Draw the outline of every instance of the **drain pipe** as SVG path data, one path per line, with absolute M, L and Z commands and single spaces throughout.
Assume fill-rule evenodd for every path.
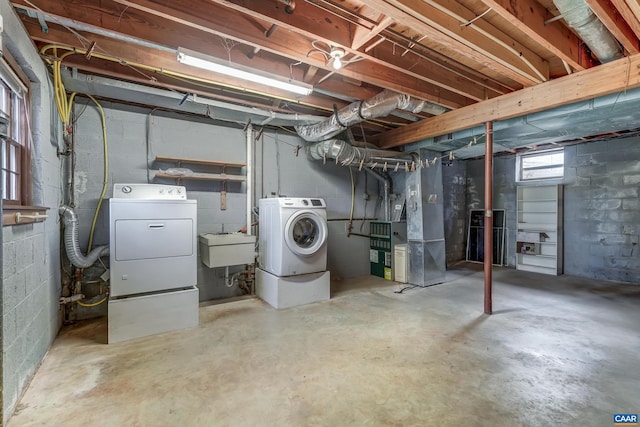
M 383 183 L 383 189 L 384 193 L 383 197 L 384 209 L 384 221 L 390 221 L 390 196 L 392 189 L 392 182 L 391 178 L 387 175 L 371 169 L 366 167 L 365 171 L 370 174 L 378 180 Z
M 623 57 L 623 53 L 619 43 L 588 6 L 584 0 L 552 0 L 558 9 L 568 26 L 575 30 L 581 38 L 602 63 L 609 62 Z

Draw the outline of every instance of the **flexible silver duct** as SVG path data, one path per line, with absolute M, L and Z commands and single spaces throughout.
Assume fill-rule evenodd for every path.
M 618 42 L 615 38 L 591 10 L 584 0 L 554 0 L 554 3 L 563 17 L 566 23 L 577 32 L 580 37 L 602 63 L 608 62 L 623 57 L 623 52 Z
M 308 155 L 315 160 L 334 159 L 344 166 L 364 164 L 368 166 L 374 163 L 379 163 L 381 167 L 384 162 L 411 162 L 416 160 L 413 153 L 408 153 L 386 150 L 382 150 L 354 147 L 345 141 L 336 139 L 331 139 L 308 145 L 306 148 Z
M 79 246 L 78 225 L 78 219 L 77 215 L 70 207 L 62 206 L 59 210 L 60 215 L 62 215 L 65 227 L 64 232 L 64 242 L 67 256 L 72 264 L 79 268 L 87 268 L 94 264 L 98 258 L 109 254 L 109 245 L 96 247 L 85 257 L 82 253 Z
M 339 110 L 327 119 L 319 123 L 308 125 L 294 126 L 300 137 L 309 142 L 316 142 L 325 140 L 333 137 L 346 129 L 350 126 L 369 119 L 388 116 L 392 112 L 397 109 L 406 110 L 415 113 L 419 112 L 425 107 L 425 101 L 415 99 L 407 95 L 385 90 L 384 91 L 366 101 L 361 101 L 355 102 Z

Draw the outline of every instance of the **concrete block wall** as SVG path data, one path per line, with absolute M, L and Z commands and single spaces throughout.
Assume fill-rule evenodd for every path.
M 109 146 L 109 173 L 106 197 L 111 198 L 113 183 L 148 183 L 146 165 L 151 165 L 150 182 L 172 183 L 171 179 L 153 181 L 153 172 L 168 165 L 153 163 L 155 156 L 164 156 L 238 162 L 246 162 L 246 142 L 244 130 L 239 126 L 219 124 L 208 119 L 158 113 L 143 109 L 105 103 L 103 107 L 106 115 Z M 329 218 L 348 218 L 351 206 L 351 177 L 348 168 L 336 165 L 332 162 L 309 161 L 303 149 L 295 150 L 305 143 L 295 135 L 280 131 L 266 130 L 255 146 L 255 180 L 253 192 L 256 199 L 272 193 L 294 197 L 319 197 L 325 199 Z M 91 221 L 102 185 L 102 138 L 100 118 L 97 110 L 90 102 L 85 110 L 86 99 L 80 98 L 76 107 L 79 117 L 76 123 L 76 200 L 80 223 L 80 244 L 82 251 L 86 250 Z M 232 232 L 240 230 L 246 223 L 246 189 L 244 184 L 230 183 L 227 188 L 227 210 L 220 210 L 221 183 L 202 183 L 185 181 L 189 198 L 198 200 L 198 234 L 208 232 Z M 329 239 L 330 254 L 327 266 L 335 278 L 361 275 L 369 273 L 368 239 L 354 236 L 347 239 L 344 220 L 341 225 L 331 225 Z M 211 269 L 198 262 L 198 284 L 201 300 L 219 299 L 239 295 L 238 288 L 227 288 L 224 283 L 224 269 Z M 364 209 L 364 172 L 353 169 L 353 177 L 356 188 L 354 217 L 375 217 L 383 213 L 377 202 L 378 182 L 368 177 L 366 192 L 372 196 Z M 104 201 L 94 239 L 96 245 L 108 243 L 108 201 Z M 237 271 L 242 267 L 231 267 L 230 274 Z M 368 224 L 364 224 L 363 233 L 368 233 Z M 397 180 L 404 179 L 403 173 L 398 173 Z M 354 261 L 345 263 L 346 258 Z
M 640 138 L 635 137 L 590 143 L 583 143 L 565 148 L 564 227 L 564 268 L 565 274 L 608 280 L 640 284 L 640 250 L 639 246 L 640 222 Z
M 12 54 L 30 80 L 32 152 L 33 204 L 48 207 L 49 218 L 41 223 L 6 226 L 2 228 L 2 303 L 0 307 L 2 311 L 2 420 L 4 424 L 13 411 L 19 398 L 37 369 L 59 330 L 61 319 L 58 301 L 60 293 L 59 243 L 60 239 L 57 209 L 60 197 L 60 164 L 57 157 L 58 135 L 51 132 L 53 120 L 57 118 L 52 113 L 52 95 L 50 82 L 43 64 L 9 2 L 1 1 L 0 12 L 3 18 L 3 44 Z

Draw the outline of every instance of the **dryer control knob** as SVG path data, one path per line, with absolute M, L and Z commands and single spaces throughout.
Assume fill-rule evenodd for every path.
M 132 189 L 130 186 L 123 186 L 121 189 L 122 192 L 126 194 L 127 194 L 131 193 Z

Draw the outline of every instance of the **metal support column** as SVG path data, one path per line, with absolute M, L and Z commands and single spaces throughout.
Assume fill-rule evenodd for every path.
M 493 176 L 493 123 L 489 121 L 485 123 L 485 134 L 486 132 L 485 143 L 485 207 L 484 230 L 484 314 L 492 314 L 492 275 L 493 253 L 493 213 L 492 198 Z

